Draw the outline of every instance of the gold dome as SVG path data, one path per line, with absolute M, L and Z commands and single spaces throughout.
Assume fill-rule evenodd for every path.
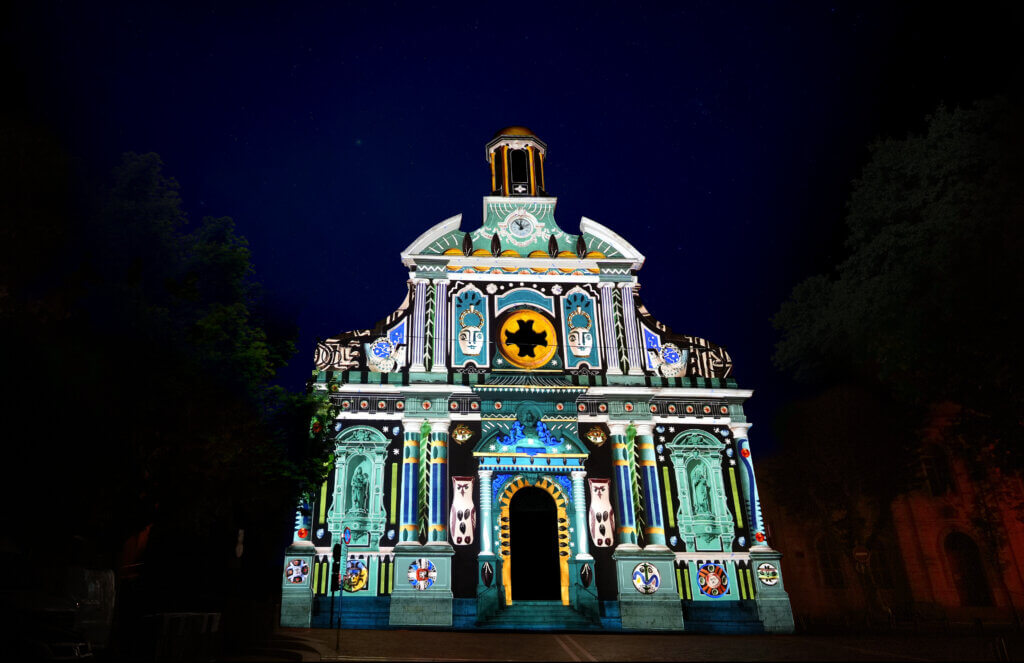
M 494 138 L 497 138 L 501 136 L 532 136 L 536 138 L 536 135 L 528 128 L 521 126 L 510 126 L 505 128 L 504 128 L 495 133 Z

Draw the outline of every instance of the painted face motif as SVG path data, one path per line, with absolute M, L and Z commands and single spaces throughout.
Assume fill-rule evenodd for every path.
M 463 424 L 459 424 L 452 432 L 452 437 L 460 444 L 464 443 L 472 437 L 472 430 Z
M 591 537 L 596 547 L 610 547 L 613 543 L 614 536 L 615 520 L 610 501 L 610 479 L 588 479 L 590 490 L 589 527 Z
M 473 501 L 473 491 L 474 477 L 462 477 L 452 476 L 453 497 L 449 518 L 450 534 L 454 544 L 460 546 L 471 545 L 475 536 L 476 518 L 476 510 Z
M 593 426 L 586 434 L 588 439 L 597 446 L 601 446 L 606 440 L 606 435 L 602 429 Z
M 572 329 L 569 333 L 568 338 L 568 342 L 570 350 L 575 357 L 588 357 L 591 353 L 593 345 L 593 334 L 587 329 L 581 327 Z
M 481 353 L 483 346 L 483 334 L 480 327 L 472 326 L 466 326 L 459 333 L 458 339 L 460 348 L 464 355 L 469 356 L 477 356 Z

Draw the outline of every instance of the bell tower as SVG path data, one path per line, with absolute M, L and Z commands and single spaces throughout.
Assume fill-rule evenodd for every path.
M 521 126 L 511 126 L 498 131 L 486 147 L 486 156 L 491 168 L 492 195 L 508 197 L 547 197 L 544 178 L 544 163 L 547 147 L 531 130 Z

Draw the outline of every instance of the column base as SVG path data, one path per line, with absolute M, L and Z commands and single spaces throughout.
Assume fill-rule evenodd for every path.
M 453 594 L 451 587 L 452 558 L 455 552 L 450 544 L 437 542 L 413 546 L 408 542 L 404 545 L 396 545 L 394 549 L 396 580 L 390 603 L 389 626 L 433 626 L 452 627 Z M 427 573 L 424 580 L 418 583 L 408 578 L 408 573 L 414 565 Z M 429 564 L 433 565 L 433 579 L 430 575 Z M 423 584 L 432 578 L 433 583 Z
M 312 608 L 313 600 L 312 575 L 308 573 L 303 582 L 296 584 L 286 578 L 282 590 L 280 621 L 282 627 L 310 628 L 312 621 Z M 312 570 L 315 547 L 307 541 L 300 541 L 294 543 L 285 550 L 285 568 L 289 567 L 293 560 L 300 560 L 301 564 L 305 564 L 308 569 Z
M 616 565 L 619 604 L 623 629 L 648 630 L 683 630 L 683 615 L 676 582 L 674 553 L 670 550 L 661 550 L 656 546 L 643 549 L 631 544 L 620 544 L 612 555 Z M 649 584 L 645 587 L 650 593 L 642 592 L 633 582 L 634 570 L 642 563 L 649 563 L 657 569 L 658 582 Z
M 756 601 L 759 618 L 766 633 L 794 633 L 795 625 L 789 596 L 784 588 L 781 565 L 781 553 L 766 546 L 758 546 L 750 548 L 750 558 L 756 581 Z M 771 573 L 774 568 L 774 577 Z

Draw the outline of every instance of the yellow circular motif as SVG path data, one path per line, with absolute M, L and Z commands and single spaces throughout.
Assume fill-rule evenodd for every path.
M 504 357 L 513 364 L 521 368 L 534 369 L 543 366 L 549 362 L 557 350 L 557 339 L 553 323 L 544 315 L 529 309 L 524 309 L 515 312 L 506 318 L 499 331 L 499 346 Z

